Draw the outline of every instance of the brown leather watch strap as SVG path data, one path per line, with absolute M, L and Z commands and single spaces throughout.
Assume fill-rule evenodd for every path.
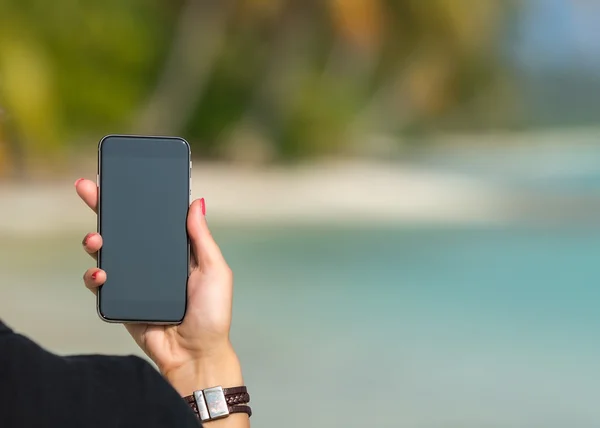
M 229 412 L 230 414 L 237 413 L 246 413 L 250 418 L 252 415 L 252 411 L 250 406 L 244 405 L 238 405 L 234 406 L 230 406 L 229 408 Z
M 251 407 L 247 405 L 250 401 L 250 396 L 245 386 L 239 386 L 241 387 L 223 388 L 223 392 L 228 409 L 230 414 L 235 413 L 246 413 L 250 417 L 252 413 Z M 190 395 L 183 398 L 188 404 L 195 414 L 199 415 L 198 406 L 194 395 Z
M 243 393 L 247 393 L 247 387 L 245 386 L 238 386 L 240 387 L 223 388 L 223 392 L 225 396 Z

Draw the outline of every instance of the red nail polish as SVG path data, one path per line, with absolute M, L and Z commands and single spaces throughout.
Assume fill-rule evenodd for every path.
M 79 179 L 75 181 L 74 186 L 75 184 L 75 188 L 81 181 L 85 180 L 83 178 L 79 178 Z
M 94 280 L 95 280 L 99 271 L 95 271 L 91 276 L 91 279 Z
M 87 245 L 88 239 L 94 234 L 92 233 L 88 233 L 84 238 L 82 242 L 82 245 L 85 246 Z
M 203 198 L 200 199 L 202 215 L 206 215 L 206 210 L 205 199 Z

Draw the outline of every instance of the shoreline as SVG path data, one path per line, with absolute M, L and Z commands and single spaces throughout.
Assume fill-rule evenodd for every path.
M 333 223 L 353 225 L 373 223 L 393 224 L 416 223 L 451 224 L 503 222 L 502 198 L 498 198 L 498 189 L 457 174 L 426 171 L 411 167 L 362 162 L 304 166 L 291 169 L 272 168 L 264 169 L 245 169 L 235 166 L 195 163 L 192 176 L 192 198 L 204 197 L 207 202 L 207 214 L 217 225 L 293 225 Z M 72 189 L 74 178 L 67 178 L 26 183 L 0 183 L 0 234 L 31 234 L 60 232 L 71 229 L 89 228 L 94 219 Z
M 386 162 L 346 161 L 315 163 L 292 167 L 270 167 L 254 168 L 231 164 L 204 163 L 195 161 L 192 174 L 192 198 L 205 197 L 207 205 L 207 215 L 212 223 L 218 226 L 300 226 L 304 225 L 379 226 L 431 225 L 436 226 L 499 226 L 517 223 L 538 224 L 569 224 L 598 223 L 593 212 L 600 212 L 600 198 L 561 192 L 543 193 L 533 188 L 483 178 L 475 174 L 436 167 Z M 0 235 L 18 235 L 51 234 L 74 230 L 88 230 L 95 227 L 95 218 L 78 198 L 73 189 L 73 182 L 81 176 L 89 178 L 96 175 L 95 165 L 75 168 L 60 178 L 22 182 L 0 182 Z

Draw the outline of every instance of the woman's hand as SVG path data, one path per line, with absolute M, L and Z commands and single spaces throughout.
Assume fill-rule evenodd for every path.
M 229 340 L 229 335 L 232 313 L 233 279 L 232 273 L 211 234 L 206 223 L 204 199 L 193 201 L 189 209 L 187 227 L 192 249 L 191 268 L 188 283 L 188 300 L 186 314 L 182 324 L 173 326 L 161 326 L 142 324 L 126 324 L 125 327 L 142 350 L 155 362 L 162 373 L 182 395 L 189 395 L 195 390 L 219 385 L 228 387 L 244 385 L 239 362 Z M 77 193 L 96 214 L 98 196 L 96 184 L 90 180 L 80 179 L 75 184 Z M 85 285 L 94 293 L 106 281 L 107 273 L 97 268 L 90 268 L 84 275 Z M 102 237 L 97 233 L 90 233 L 83 239 L 83 246 L 86 252 L 96 259 L 98 251 L 102 246 Z

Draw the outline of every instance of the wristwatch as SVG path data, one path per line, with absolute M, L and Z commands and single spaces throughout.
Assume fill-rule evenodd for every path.
M 249 405 L 250 397 L 245 386 L 229 388 L 223 388 L 220 386 L 219 386 L 196 391 L 191 395 L 184 397 L 184 399 L 201 421 L 205 422 L 214 420 L 224 418 L 234 413 L 246 413 L 250 418 L 252 411 Z

